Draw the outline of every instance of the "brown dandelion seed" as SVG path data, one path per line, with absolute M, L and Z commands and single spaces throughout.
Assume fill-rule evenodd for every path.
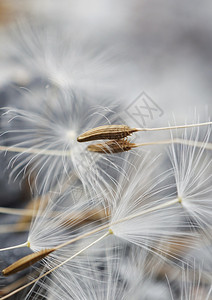
M 139 131 L 135 128 L 130 128 L 129 126 L 125 125 L 107 125 L 103 126 L 97 127 L 87 131 L 79 136 L 78 135 L 77 141 L 80 142 L 84 142 L 102 139 L 118 139 L 118 140 L 126 137 L 137 131 Z
M 102 143 L 89 145 L 87 148 L 88 151 L 102 153 L 118 153 L 128 151 L 136 147 L 136 144 L 135 144 L 123 139 L 119 140 L 114 140 Z
M 33 253 L 22 258 L 12 264 L 3 270 L 2 273 L 4 276 L 8 276 L 16 273 L 27 268 L 35 263 L 39 261 L 47 256 L 55 250 L 54 248 L 50 248 L 50 249 L 41 250 L 41 251 L 34 253 Z

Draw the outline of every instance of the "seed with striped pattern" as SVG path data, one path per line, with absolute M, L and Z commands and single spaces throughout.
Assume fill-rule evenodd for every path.
M 39 261 L 47 256 L 52 252 L 56 250 L 54 248 L 50 248 L 50 249 L 41 250 L 41 251 L 34 253 L 33 253 L 22 258 L 12 264 L 3 270 L 2 273 L 4 276 L 8 276 L 16 273 L 30 266 Z
M 130 128 L 129 126 L 125 125 L 107 125 L 103 126 L 97 127 L 87 131 L 79 136 L 77 139 L 78 142 L 84 142 L 102 139 L 118 139 L 118 140 L 126 137 L 137 131 L 139 131 L 135 128 Z
M 118 153 L 128 151 L 137 146 L 135 144 L 123 139 L 119 140 L 114 140 L 102 143 L 89 145 L 87 148 L 88 151 L 102 153 Z

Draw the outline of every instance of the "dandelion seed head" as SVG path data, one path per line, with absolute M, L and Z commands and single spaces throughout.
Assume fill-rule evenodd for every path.
M 5 142 L 13 148 L 23 148 L 23 151 L 16 154 L 12 157 L 9 164 L 9 168 L 12 168 L 11 173 L 11 178 L 21 178 L 23 175 L 29 178 L 36 176 L 35 186 L 40 191 L 44 189 L 47 191 L 59 181 L 66 180 L 73 171 L 78 176 L 86 188 L 91 185 L 93 189 L 96 181 L 96 189 L 103 189 L 107 183 L 106 179 L 113 180 L 112 176 L 108 174 L 109 168 L 105 170 L 99 165 L 100 160 L 105 164 L 109 163 L 110 158 L 101 156 L 87 151 L 87 145 L 78 143 L 77 136 L 82 132 L 89 128 L 95 127 L 95 124 L 108 124 L 118 117 L 117 113 L 108 107 L 104 107 L 99 105 L 94 107 L 83 98 L 70 92 L 65 94 L 61 89 L 55 91 L 54 88 L 50 88 L 46 99 L 37 103 L 37 107 L 33 106 L 33 112 L 30 111 L 30 100 L 34 103 L 37 99 L 36 94 L 31 93 L 26 95 L 29 101 L 27 109 L 6 108 L 1 110 L 4 112 L 2 119 L 4 126 L 4 132 L 1 134 Z M 86 175 L 88 171 L 90 178 Z M 44 181 L 42 176 L 46 176 Z
M 69 25 L 64 26 L 64 20 L 58 20 L 57 26 L 47 18 L 41 18 L 39 14 L 39 17 L 34 19 L 26 17 L 18 20 L 18 24 L 14 27 L 11 36 L 12 44 L 11 48 L 12 53 L 27 71 L 31 79 L 39 78 L 56 87 L 66 90 L 71 90 L 74 92 L 81 92 L 90 97 L 105 95 L 107 97 L 115 97 L 123 95 L 123 88 L 128 86 L 129 82 L 129 76 L 125 75 L 132 71 L 130 65 L 123 60 L 118 59 L 121 55 L 121 47 L 104 46 L 104 48 L 95 43 L 96 37 L 92 39 L 91 32 L 85 35 L 85 28 L 80 30 L 81 23 L 75 28 L 72 23 L 69 16 L 68 21 Z M 70 30 L 66 30 L 66 26 Z M 126 85 L 122 83 L 126 81 Z
M 77 136 L 77 132 L 73 130 L 68 130 L 66 133 L 66 138 L 70 140 L 76 141 Z
M 155 211 L 154 208 L 168 202 L 169 200 L 163 197 L 163 193 L 167 186 L 163 186 L 165 181 L 169 175 L 168 173 L 160 174 L 157 177 L 157 172 L 159 161 L 158 157 L 153 157 L 152 153 L 140 151 L 135 154 L 129 153 L 126 157 L 126 163 L 123 169 L 125 172 L 120 175 L 119 181 L 112 204 L 111 213 L 111 228 L 115 236 L 118 237 L 145 249 L 157 249 L 162 255 L 166 253 L 166 249 L 160 246 L 163 239 L 167 240 L 170 235 L 175 235 L 179 224 L 178 214 L 176 212 L 177 208 L 168 207 L 165 209 L 159 208 Z
M 212 162 L 210 153 L 207 152 L 206 146 L 210 137 L 211 131 L 211 127 L 209 126 L 201 132 L 199 128 L 185 129 L 182 135 L 180 138 L 188 141 L 187 145 L 181 144 L 175 145 L 173 142 L 169 154 L 173 168 L 173 173 L 175 180 L 177 195 L 180 203 L 191 218 L 195 219 L 199 226 L 203 229 L 208 225 L 210 225 L 211 213 L 212 178 L 211 174 L 212 168 Z M 200 148 L 199 143 L 202 139 L 202 145 Z M 189 140 L 193 141 L 191 145 L 189 145 Z

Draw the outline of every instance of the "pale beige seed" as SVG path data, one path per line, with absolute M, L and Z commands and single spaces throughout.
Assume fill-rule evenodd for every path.
M 8 276 L 16 273 L 30 266 L 44 258 L 54 251 L 56 250 L 54 248 L 50 248 L 50 249 L 41 250 L 41 251 L 34 253 L 33 253 L 22 258 L 12 264 L 3 270 L 2 273 L 4 276 Z
M 126 137 L 137 131 L 137 129 L 135 128 L 130 128 L 129 126 L 125 125 L 104 125 L 106 126 L 102 126 L 94 128 L 80 135 L 77 139 L 78 142 L 84 142 L 102 139 L 121 139 Z
M 128 151 L 137 146 L 135 144 L 123 139 L 124 140 L 114 140 L 102 143 L 89 145 L 87 148 L 88 151 L 102 153 L 118 153 Z

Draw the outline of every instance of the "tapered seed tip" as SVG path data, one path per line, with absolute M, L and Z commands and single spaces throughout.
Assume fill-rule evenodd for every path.
M 6 268 L 1 271 L 1 272 L 3 276 L 7 276 L 7 270 L 6 269 L 8 268 Z
M 35 263 L 41 260 L 47 256 L 54 251 L 55 251 L 55 248 L 51 248 L 49 249 L 45 249 L 35 253 L 33 253 L 23 257 L 12 264 L 3 270 L 2 269 L 2 273 L 4 276 L 8 276 L 16 273 L 25 269 L 29 267 Z
M 111 154 L 114 153 L 118 153 L 128 151 L 136 147 L 136 144 L 132 143 L 131 143 L 128 141 L 123 139 L 121 140 L 113 140 L 102 143 L 96 144 L 92 144 L 87 147 L 87 150 L 92 152 L 105 153 Z
M 131 135 L 134 132 L 139 131 L 135 128 L 131 128 L 127 125 L 106 125 L 102 126 L 96 127 L 85 132 L 78 136 L 77 141 L 80 142 L 95 141 L 93 140 L 107 139 L 111 140 L 116 139 L 122 139 L 126 137 Z

